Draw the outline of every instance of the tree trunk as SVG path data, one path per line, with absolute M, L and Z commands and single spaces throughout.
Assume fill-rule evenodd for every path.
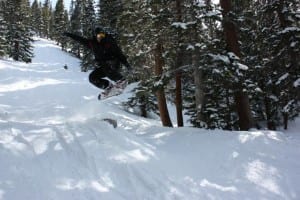
M 156 92 L 157 99 L 158 101 L 158 105 L 160 116 L 163 126 L 165 126 L 172 127 L 172 123 L 170 118 L 167 106 L 164 90 L 162 85 Z M 155 67 L 154 69 L 155 75 L 160 76 L 162 75 L 163 70 L 163 66 L 164 62 L 162 57 L 163 49 L 162 51 L 162 46 L 160 41 L 158 41 L 156 45 L 156 47 L 154 51 L 155 61 Z
M 147 97 L 143 96 L 142 96 L 140 100 L 141 102 L 140 106 L 141 116 L 147 118 L 147 114 L 146 103 L 146 99 L 145 98 Z
M 197 121 L 204 121 L 202 120 L 203 118 L 201 112 L 204 102 L 204 97 L 205 97 L 204 93 L 203 84 L 203 75 L 202 70 L 199 69 L 198 67 L 199 67 L 197 63 L 199 55 L 197 52 L 194 52 L 192 58 L 193 65 L 195 69 L 194 71 L 194 75 L 195 91 L 195 100 L 197 116 Z
M 19 46 L 19 41 L 15 41 L 14 46 L 14 53 L 13 58 L 15 61 L 19 61 L 20 52 L 19 49 L 20 51 Z
M 177 123 L 178 127 L 182 127 L 184 125 L 183 120 L 183 116 L 182 112 L 183 108 L 182 103 L 182 85 L 181 81 L 182 79 L 182 75 L 181 70 L 180 70 L 176 72 L 176 86 L 175 99 L 177 118 Z M 177 57 L 176 64 L 175 68 L 178 69 L 182 66 L 183 52 L 182 47 L 181 49 L 182 39 L 182 33 L 180 29 L 178 32 L 178 36 Z M 182 20 L 181 4 L 181 0 L 176 0 L 177 18 L 178 22 L 181 22 Z
M 204 90 L 204 86 L 203 73 L 202 69 L 199 69 L 199 63 L 201 52 L 200 54 L 199 49 L 197 46 L 193 52 L 192 51 L 191 58 L 191 63 L 193 67 L 194 70 L 193 75 L 195 87 L 195 101 L 196 119 L 197 123 L 203 121 L 203 116 L 201 112 L 204 104 L 204 97 L 205 99 Z M 191 32 L 192 41 L 195 45 L 198 41 L 199 33 L 197 28 L 195 27 Z M 197 14 L 194 9 L 191 12 L 192 17 L 191 21 L 196 21 L 197 19 Z M 211 1 L 212 0 L 206 0 L 205 3 L 208 7 L 210 5 Z
M 254 127 L 254 123 L 252 118 L 252 114 L 250 109 L 250 105 L 248 95 L 242 91 L 236 91 L 235 94 L 234 98 L 235 100 L 237 111 L 239 118 L 239 124 L 240 130 L 248 130 L 253 127 Z
M 284 129 L 287 130 L 288 128 L 288 116 L 289 116 L 287 112 L 284 112 L 283 114 L 284 122 L 283 120 L 284 124 Z
M 276 10 L 279 20 L 281 27 L 283 28 L 287 27 L 287 21 L 285 19 L 284 15 L 282 11 L 283 11 L 283 6 L 284 0 L 280 0 L 279 3 L 279 5 Z
M 271 130 L 276 130 L 276 126 L 274 121 L 273 121 L 271 117 L 272 117 L 271 105 L 270 100 L 268 97 L 265 97 L 264 100 L 266 112 L 267 124 L 268 129 Z
M 241 54 L 238 42 L 238 38 L 236 28 L 234 23 L 229 19 L 227 15 L 231 10 L 232 9 L 231 0 L 220 0 L 220 4 L 223 10 L 223 25 L 225 38 L 228 48 L 228 50 L 234 53 L 240 58 Z M 240 130 L 247 130 L 251 128 L 254 124 L 252 114 L 250 109 L 250 105 L 248 95 L 240 89 L 239 89 L 235 92 L 234 97 L 235 101 L 238 115 L 239 117 L 239 124 Z M 239 87 L 238 85 L 237 88 Z
M 183 127 L 184 123 L 183 122 L 183 116 L 182 112 L 183 108 L 182 103 L 182 86 L 181 81 L 182 77 L 181 72 L 177 72 L 176 75 L 176 97 L 175 101 L 176 105 L 177 121 L 178 127 Z

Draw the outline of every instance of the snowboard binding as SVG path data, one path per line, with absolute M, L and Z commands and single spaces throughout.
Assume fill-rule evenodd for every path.
M 113 96 L 117 96 L 117 95 L 121 94 L 127 85 L 127 81 L 125 80 L 121 80 L 117 81 L 115 84 L 111 84 L 106 88 L 105 89 L 105 90 L 98 95 L 98 100 L 101 100 L 106 99 Z

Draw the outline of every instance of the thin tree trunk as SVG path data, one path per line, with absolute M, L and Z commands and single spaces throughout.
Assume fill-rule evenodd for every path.
M 140 100 L 141 102 L 140 106 L 141 116 L 147 118 L 147 113 L 146 105 L 145 101 L 146 103 L 145 98 L 147 97 L 143 96 L 142 96 Z
M 288 128 L 288 116 L 289 116 L 287 112 L 285 112 L 284 114 L 283 112 L 284 124 L 284 129 L 287 130 Z
M 20 51 L 19 46 L 19 41 L 15 41 L 14 46 L 14 52 L 13 59 L 17 61 L 19 61 L 20 52 L 19 49 Z
M 231 4 L 231 0 L 220 0 L 220 4 L 223 10 L 223 23 L 225 38 L 227 45 L 229 50 L 234 53 L 240 58 L 241 54 L 238 42 L 238 38 L 236 28 L 234 23 L 230 20 L 228 18 L 227 14 L 231 11 L 232 7 Z M 251 128 L 254 124 L 252 114 L 250 109 L 250 105 L 248 95 L 240 89 L 239 89 L 235 92 L 234 97 L 235 101 L 238 115 L 239 117 L 239 124 L 240 130 L 247 130 Z
M 182 76 L 181 72 L 177 72 L 176 75 L 176 101 L 175 99 L 176 105 L 177 121 L 178 127 L 182 127 L 184 126 L 183 117 L 182 110 L 183 112 L 182 99 L 182 83 L 181 85 Z
M 201 112 L 204 102 L 204 97 L 205 97 L 204 93 L 203 84 L 203 75 L 202 70 L 199 69 L 198 67 L 199 67 L 197 63 L 199 55 L 195 52 L 194 51 L 192 58 L 193 65 L 195 69 L 194 72 L 194 82 L 196 87 L 195 90 L 195 100 L 197 116 L 197 121 L 203 121 L 203 118 Z
M 182 74 L 180 70 L 176 72 L 176 86 L 175 99 L 177 118 L 177 123 L 178 127 L 182 127 L 184 125 L 183 120 L 183 116 L 182 112 L 183 108 L 182 103 L 182 82 L 181 84 L 182 78 Z M 177 59 L 175 68 L 178 69 L 182 66 L 183 52 L 182 48 L 180 47 L 182 39 L 182 34 L 181 30 L 179 30 L 178 35 L 178 40 L 177 55 Z M 176 0 L 177 19 L 180 23 L 182 20 L 181 1 L 182 0 Z
M 195 101 L 196 117 L 196 121 L 199 122 L 203 121 L 203 116 L 201 112 L 204 104 L 205 95 L 204 94 L 204 89 L 203 72 L 199 67 L 200 53 L 198 48 L 196 46 L 196 48 L 192 53 L 191 57 L 192 63 L 194 70 L 193 74 L 195 87 Z M 193 43 L 196 43 L 197 41 L 198 35 L 197 28 L 194 28 L 192 31 L 191 36 L 192 34 Z M 194 12 L 196 11 L 192 11 L 192 20 L 195 20 L 196 22 L 197 13 Z M 209 1 L 211 0 L 206 0 L 205 2 L 207 6 L 209 6 L 211 2 Z
M 271 106 L 270 99 L 267 97 L 265 97 L 264 100 L 266 112 L 267 124 L 268 129 L 271 130 L 276 130 L 276 126 L 274 122 L 271 118 L 272 115 L 271 110 Z
M 163 126 L 165 126 L 172 127 L 172 123 L 170 118 L 167 106 L 165 95 L 163 87 L 160 87 L 156 92 L 156 94 L 158 102 L 158 106 L 160 114 L 160 116 Z M 162 56 L 163 51 L 162 50 L 162 46 L 160 41 L 158 41 L 156 45 L 156 46 L 154 54 L 155 58 L 155 67 L 154 69 L 155 75 L 160 76 L 162 75 L 163 70 L 163 66 L 164 62 Z

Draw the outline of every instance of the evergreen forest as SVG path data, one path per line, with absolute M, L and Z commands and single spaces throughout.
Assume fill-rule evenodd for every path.
M 130 82 L 139 82 L 132 96 L 124 105 L 129 111 L 133 111 L 144 117 L 151 117 L 155 114 L 160 117 L 163 126 L 173 127 L 168 107 L 169 101 L 176 106 L 176 127 L 186 126 L 184 116 L 188 116 L 190 124 L 198 128 L 233 130 L 248 130 L 252 128 L 275 130 L 282 127 L 288 129 L 289 122 L 299 116 L 300 106 L 299 101 L 300 89 L 300 2 L 296 0 L 221 0 L 217 1 L 203 0 L 71 0 L 70 8 L 66 8 L 63 0 L 57 0 L 54 7 L 50 0 L 8 0 L 0 2 L 0 59 L 12 59 L 16 61 L 30 63 L 33 56 L 32 43 L 37 36 L 55 41 L 60 47 L 81 60 L 81 71 L 86 72 L 95 67 L 92 53 L 62 35 L 65 31 L 92 38 L 94 27 L 101 27 L 116 38 L 133 69 L 133 73 L 127 75 Z

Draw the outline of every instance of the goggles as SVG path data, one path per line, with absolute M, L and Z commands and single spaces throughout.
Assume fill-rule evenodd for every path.
M 99 33 L 96 35 L 97 39 L 97 40 L 101 40 L 101 39 L 105 38 L 105 33 Z

